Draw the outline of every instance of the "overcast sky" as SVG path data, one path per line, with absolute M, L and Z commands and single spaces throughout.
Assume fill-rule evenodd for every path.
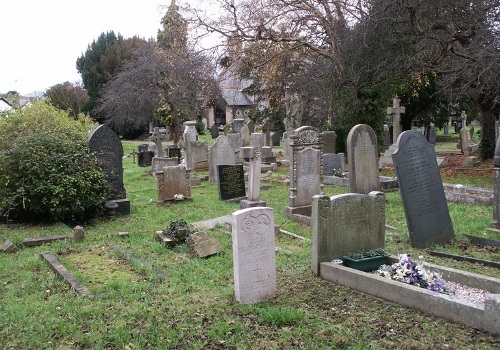
M 113 0 L 91 0 L 83 1 L 61 0 L 8 0 L 2 2 L 0 16 L 0 94 L 15 90 L 23 95 L 36 91 L 44 92 L 48 87 L 68 81 L 73 82 L 80 81 L 81 78 L 76 69 L 76 60 L 84 53 L 91 42 L 97 39 L 100 34 L 111 30 L 128 38 L 135 35 L 145 38 L 156 37 L 160 22 L 171 0 L 147 0 L 135 1 Z

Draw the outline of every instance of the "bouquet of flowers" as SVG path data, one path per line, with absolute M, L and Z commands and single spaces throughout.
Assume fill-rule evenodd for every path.
M 443 281 L 438 273 L 429 270 L 424 267 L 424 261 L 421 255 L 418 260 L 414 260 L 406 254 L 399 254 L 399 262 L 389 265 L 382 265 L 376 272 L 381 276 L 390 279 L 413 285 L 428 289 L 429 290 L 444 293 L 448 292 Z

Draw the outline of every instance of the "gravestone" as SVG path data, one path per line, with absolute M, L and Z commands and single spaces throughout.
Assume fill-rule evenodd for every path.
M 326 176 L 332 176 L 337 172 L 344 172 L 345 168 L 345 157 L 344 153 L 340 153 L 336 154 L 323 154 L 323 175 Z
M 219 180 L 218 186 L 219 192 L 219 196 L 220 200 L 229 200 L 243 198 L 246 196 L 245 186 L 243 165 L 217 165 L 218 176 Z
M 208 164 L 209 156 L 208 145 L 204 142 L 200 142 L 196 141 L 191 143 L 190 151 L 192 155 L 193 167 L 194 170 L 208 169 L 209 165 Z
M 240 132 L 240 136 L 243 141 L 243 146 L 246 146 L 250 144 L 250 137 L 251 133 L 250 132 L 247 124 L 246 124 L 241 128 Z
M 138 146 L 138 153 L 145 152 L 146 152 L 150 149 L 149 148 L 148 144 L 142 144 Z
M 393 165 L 392 154 L 395 152 L 396 148 L 395 142 L 397 141 L 398 137 L 401 133 L 402 129 L 401 120 L 401 114 L 405 114 L 405 107 L 400 105 L 400 99 L 396 96 L 393 100 L 393 107 L 387 107 L 387 115 L 392 117 L 392 125 L 389 127 L 391 131 L 391 144 L 387 150 L 385 150 L 383 156 L 379 159 L 380 164 L 385 165 Z
M 99 164 L 106 175 L 111 191 L 109 201 L 115 202 L 119 207 L 115 210 L 119 214 L 126 215 L 130 214 L 130 202 L 126 197 L 126 193 L 123 182 L 123 172 L 122 159 L 124 154 L 121 142 L 117 135 L 106 125 L 100 125 L 91 132 L 88 139 L 89 146 L 91 151 L 95 152 Z
M 191 188 L 189 179 L 190 177 L 190 172 L 182 163 L 181 165 L 169 166 L 164 167 L 162 171 L 155 173 L 157 180 L 158 198 L 157 203 L 162 204 L 166 202 L 171 202 L 181 200 L 191 200 Z
M 267 300 L 276 296 L 277 291 L 276 280 L 275 244 L 274 221 L 274 209 L 265 207 L 257 207 L 238 210 L 232 214 L 232 242 L 235 297 L 238 302 L 245 303 L 254 303 Z
M 312 258 L 311 269 L 315 274 L 319 274 L 319 265 L 323 262 L 329 262 L 334 259 L 338 259 L 350 252 L 380 248 L 384 248 L 385 224 L 385 196 L 383 192 L 374 191 L 367 194 L 350 193 L 332 196 L 313 196 L 311 225 L 312 235 Z
M 228 135 L 230 132 L 231 126 L 229 124 L 225 124 L 223 128 L 224 135 Z
M 380 187 L 378 169 L 378 161 L 377 140 L 376 135 L 372 128 L 365 124 L 358 124 L 351 129 L 347 138 L 348 162 L 349 182 L 350 192 L 357 193 L 367 194 L 373 191 L 378 191 Z
M 386 147 L 388 147 L 392 144 L 391 139 L 391 132 L 389 128 L 385 123 L 383 128 L 384 130 L 384 146 Z
M 232 127 L 233 133 L 240 133 L 241 129 L 244 125 L 245 120 L 241 118 L 235 118 L 234 120 L 233 118 Z
M 336 140 L 337 136 L 335 132 L 336 131 L 324 131 L 323 134 L 324 145 L 323 146 L 323 153 L 326 154 L 335 154 L 336 152 Z
M 219 135 L 219 129 L 217 125 L 215 124 L 213 124 L 210 128 L 210 132 L 212 139 L 216 139 Z
M 426 243 L 445 243 L 454 238 L 454 231 L 448 209 L 440 173 L 438 167 L 434 148 L 419 131 L 410 130 L 402 133 L 398 139 L 396 152 L 392 155 L 395 168 L 399 189 L 404 209 L 412 246 L 418 248 L 426 248 Z
M 295 214 L 310 216 L 312 196 L 322 194 L 322 145 L 323 147 L 322 135 L 317 128 L 309 126 L 303 126 L 292 131 L 290 136 L 292 153 L 290 165 L 290 189 L 288 205 L 285 208 L 285 215 L 292 220 L 297 220 Z
M 266 202 L 259 199 L 260 194 L 261 172 L 262 160 L 272 154 L 272 150 L 271 147 L 265 146 L 265 135 L 262 133 L 255 133 L 251 135 L 252 139 L 251 142 L 252 146 L 248 147 L 242 147 L 240 150 L 240 156 L 244 159 L 249 162 L 248 179 L 248 192 L 247 199 L 240 201 L 240 209 L 258 206 L 266 206 Z
M 196 256 L 202 258 L 211 256 L 220 253 L 222 249 L 221 241 L 216 238 L 211 237 L 205 232 L 196 232 L 189 235 L 187 241 L 188 244 Z
M 436 143 L 436 130 L 435 126 L 430 126 L 428 136 L 428 142 L 433 145 L 437 144 Z
M 254 133 L 255 131 L 255 123 L 251 118 L 246 124 L 249 130 L 250 134 Z
M 277 133 L 273 132 L 271 136 L 272 147 L 279 147 L 280 145 L 281 140 L 281 136 Z
M 143 167 L 147 167 L 152 165 L 152 160 L 154 156 L 155 152 L 153 151 L 149 151 L 146 147 L 146 151 L 141 152 L 137 153 L 138 161 L 138 166 Z
M 213 183 L 218 183 L 218 176 L 217 165 L 235 165 L 235 151 L 229 142 L 228 137 L 224 135 L 220 135 L 215 141 L 215 143 L 211 146 L 209 154 L 209 181 Z
M 469 156 L 470 154 L 469 138 L 469 134 L 466 128 L 462 128 L 460 132 L 460 140 L 459 145 L 462 152 L 465 156 Z
M 175 145 L 172 145 L 167 148 L 167 157 L 172 158 L 177 158 L 179 162 L 180 161 L 182 157 L 181 152 L 181 148 Z
M 265 137 L 265 146 L 271 146 L 271 139 L 270 135 L 271 131 L 271 127 L 269 118 L 265 118 L 262 125 L 261 126 L 262 133 L 264 133 Z
M 177 158 L 159 157 L 153 157 L 151 167 L 152 165 L 152 170 L 151 172 L 153 175 L 157 172 L 162 171 L 163 168 L 167 166 L 174 166 L 179 164 L 177 163 L 179 163 Z
M 474 126 L 471 126 L 469 131 L 470 139 L 473 139 L 474 133 Z
M 163 157 L 163 153 L 162 142 L 166 140 L 166 136 L 159 131 L 160 127 L 155 127 L 152 135 L 150 139 L 156 146 L 156 157 L 160 157 L 159 158 Z

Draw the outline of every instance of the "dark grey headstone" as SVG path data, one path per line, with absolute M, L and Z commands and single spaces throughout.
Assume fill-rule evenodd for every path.
M 342 152 L 338 154 L 323 154 L 323 175 L 326 176 L 332 176 L 337 172 L 341 171 L 342 173 L 345 169 L 345 156 Z
M 429 129 L 428 136 L 428 141 L 433 145 L 437 144 L 436 143 L 436 128 L 433 126 L 432 125 Z
M 149 145 L 147 144 L 142 144 L 138 146 L 138 151 L 139 153 L 143 152 L 147 152 L 149 149 Z
M 323 153 L 326 154 L 335 154 L 336 152 L 336 140 L 337 136 L 335 132 L 336 131 L 324 131 L 323 134 L 324 145 L 323 146 Z
M 144 152 L 140 152 L 137 154 L 138 160 L 138 164 L 140 167 L 144 167 L 151 166 L 152 164 L 152 158 L 154 157 L 155 153 L 154 151 L 146 151 Z
M 121 199 L 126 198 L 126 192 L 123 183 L 123 174 L 122 159 L 124 154 L 122 145 L 120 140 L 116 134 L 111 129 L 105 125 L 100 125 L 92 131 L 89 137 L 89 147 L 96 155 L 99 163 L 107 176 L 108 182 L 111 187 L 111 199 Z
M 277 133 L 273 133 L 271 136 L 272 144 L 273 147 L 279 147 L 280 145 L 281 140 L 281 136 Z
M 218 189 L 219 187 L 219 196 L 220 200 L 227 200 L 246 197 L 246 193 L 245 186 L 243 165 L 217 165 L 218 176 L 219 182 Z
M 219 135 L 219 129 L 217 125 L 215 124 L 214 124 L 210 127 L 210 131 L 212 139 L 216 139 Z
M 178 158 L 180 161 L 181 157 L 181 148 L 180 148 L 176 146 L 171 146 L 167 148 L 167 157 L 172 158 Z
M 454 233 L 435 153 L 434 148 L 418 130 L 404 131 L 398 138 L 396 151 L 392 156 L 409 231 L 412 246 L 418 248 L 426 248 L 426 243 L 445 243 L 453 239 Z

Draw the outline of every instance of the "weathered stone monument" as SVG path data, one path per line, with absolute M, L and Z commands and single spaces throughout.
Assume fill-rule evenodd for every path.
M 162 141 L 166 141 L 166 136 L 159 131 L 160 127 L 154 127 L 154 131 L 150 138 L 150 139 L 156 146 L 156 157 L 160 157 L 160 158 L 164 156 L 163 151 L 162 145 Z
M 177 165 L 178 160 L 169 158 L 164 156 L 162 141 L 166 140 L 166 136 L 159 131 L 160 127 L 155 127 L 152 135 L 149 139 L 156 144 L 156 153 L 155 157 L 153 157 L 151 165 L 152 167 L 152 173 L 154 174 L 159 171 L 160 171 L 166 166 Z
M 130 202 L 126 197 L 126 193 L 123 182 L 123 172 L 122 159 L 124 154 L 121 142 L 117 135 L 106 125 L 100 125 L 91 132 L 88 139 L 89 147 L 96 155 L 99 164 L 105 173 L 111 190 L 111 194 L 108 200 L 118 205 L 116 212 L 117 214 L 126 215 L 130 214 Z
M 379 248 L 384 248 L 385 222 L 385 196 L 383 192 L 374 191 L 367 194 L 343 194 L 330 197 L 326 196 L 313 196 L 311 225 L 312 235 L 312 270 L 315 274 L 319 274 L 319 267 L 321 262 L 329 262 L 335 259 L 341 259 L 345 254 L 362 250 L 369 250 Z
M 247 199 L 240 201 L 240 208 L 242 209 L 252 207 L 261 206 L 265 207 L 267 202 L 260 200 L 260 193 L 261 173 L 262 159 L 272 155 L 272 151 L 271 147 L 265 146 L 265 135 L 262 133 L 253 133 L 251 136 L 251 147 L 241 147 L 240 152 L 240 156 L 244 159 L 249 162 L 248 179 L 248 190 Z
M 240 133 L 241 129 L 244 125 L 245 119 L 241 118 L 234 118 L 232 122 L 232 129 L 233 133 Z
M 276 296 L 277 291 L 276 282 L 275 243 L 274 224 L 274 209 L 265 207 L 257 207 L 238 210 L 232 214 L 232 240 L 234 281 L 235 295 L 236 300 L 242 303 L 254 303 L 267 300 Z
M 328 154 L 324 153 L 323 156 L 323 176 L 335 176 L 335 174 L 342 173 L 345 171 L 345 157 L 344 153 L 333 154 L 331 153 Z
M 393 161 L 391 156 L 395 151 L 396 147 L 395 143 L 400 135 L 402 130 L 401 121 L 401 114 L 405 114 L 405 107 L 400 105 L 400 99 L 396 96 L 393 100 L 393 107 L 387 107 L 387 115 L 392 117 L 392 142 L 393 142 L 380 159 L 380 165 L 392 165 Z
M 323 134 L 323 138 L 324 142 L 323 151 L 324 154 L 335 154 L 336 152 L 336 142 L 337 136 L 335 132 L 336 131 L 324 131 Z
M 218 183 L 218 176 L 217 165 L 235 165 L 235 151 L 229 142 L 229 138 L 225 135 L 220 135 L 215 141 L 215 142 L 211 147 L 209 153 L 209 181 L 213 183 Z
M 358 124 L 351 129 L 347 138 L 348 161 L 349 181 L 350 192 L 367 194 L 373 191 L 377 191 L 380 189 L 378 169 L 378 162 L 377 139 L 374 130 L 369 126 L 365 124 Z
M 309 223 L 311 212 L 312 196 L 322 194 L 322 148 L 323 144 L 322 135 L 317 128 L 309 126 L 303 126 L 292 131 L 290 136 L 292 152 L 292 158 L 290 164 L 290 190 L 288 206 L 285 207 L 285 215 L 292 220 L 297 221 L 301 221 L 305 220 L 305 223 Z
M 161 204 L 168 202 L 187 200 L 191 200 L 190 171 L 182 164 L 178 165 L 165 167 L 160 171 L 155 173 L 157 180 L 158 199 L 156 203 Z
M 449 213 L 440 173 L 437 163 L 434 148 L 419 131 L 410 130 L 402 133 L 397 140 L 396 152 L 392 155 L 410 236 L 412 246 L 418 248 L 426 248 L 427 243 L 446 243 L 455 237 L 452 223 Z

